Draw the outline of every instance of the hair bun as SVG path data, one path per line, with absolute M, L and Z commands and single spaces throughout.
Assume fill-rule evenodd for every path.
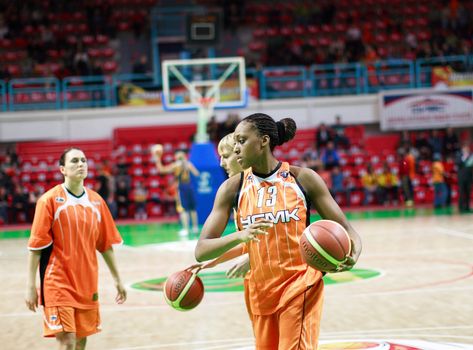
M 282 145 L 285 141 L 286 132 L 285 128 L 285 124 L 283 122 L 279 121 L 276 122 L 276 123 L 278 131 L 278 145 Z

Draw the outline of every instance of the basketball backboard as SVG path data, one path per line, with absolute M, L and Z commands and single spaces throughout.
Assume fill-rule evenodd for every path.
M 180 60 L 165 60 L 162 64 L 163 90 L 162 102 L 164 110 L 171 111 L 198 110 L 198 119 L 197 142 L 205 142 L 209 139 L 206 133 L 206 124 L 215 109 L 232 108 L 244 108 L 248 102 L 248 97 L 246 85 L 245 66 L 244 57 L 230 57 L 228 58 L 186 59 Z

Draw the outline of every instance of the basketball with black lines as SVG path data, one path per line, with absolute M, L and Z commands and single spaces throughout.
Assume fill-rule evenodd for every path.
M 306 227 L 300 239 L 300 246 L 302 255 L 307 264 L 317 270 L 324 272 L 335 272 L 338 266 L 343 263 L 351 251 L 351 241 L 348 234 L 343 226 L 334 221 L 328 220 L 319 220 Z
M 176 310 L 185 311 L 193 309 L 202 301 L 204 294 L 204 286 L 202 281 L 197 274 L 187 270 L 183 270 L 174 273 L 167 278 L 164 287 L 164 296 L 167 303 Z

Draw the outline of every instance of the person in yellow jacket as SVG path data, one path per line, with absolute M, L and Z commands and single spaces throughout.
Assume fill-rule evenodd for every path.
M 379 196 L 380 204 L 388 205 L 391 201 L 394 205 L 398 205 L 399 196 L 399 180 L 398 175 L 394 174 L 392 170 L 386 161 L 383 165 L 383 171 L 377 178 L 378 182 Z
M 362 205 L 368 205 L 371 201 L 372 197 L 375 196 L 375 199 L 378 200 L 378 183 L 377 176 L 373 169 L 371 164 L 368 164 L 366 173 L 364 173 L 361 179 L 364 195 Z

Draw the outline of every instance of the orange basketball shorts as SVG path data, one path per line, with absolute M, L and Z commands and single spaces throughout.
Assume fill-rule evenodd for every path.
M 256 343 L 256 350 L 317 350 L 323 301 L 323 282 L 321 279 L 317 284 L 310 287 L 303 293 L 294 298 L 285 306 L 272 315 L 252 315 L 252 320 Z
M 100 316 L 98 308 L 94 309 L 79 309 L 71 307 L 62 307 L 44 307 L 43 328 L 43 335 L 46 337 L 52 337 L 61 332 L 75 333 L 77 338 L 83 338 L 101 331 L 100 320 Z

